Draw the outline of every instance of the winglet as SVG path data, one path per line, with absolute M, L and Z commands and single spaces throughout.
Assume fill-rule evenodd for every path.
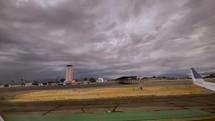
M 194 68 L 191 68 L 191 73 L 193 78 L 196 79 L 201 79 L 202 78 L 200 74 L 198 73 L 197 72 Z
M 193 83 L 202 87 L 206 88 L 210 90 L 215 91 L 215 83 L 209 82 L 204 81 L 200 74 L 193 68 L 191 68 L 191 76 L 192 74 Z

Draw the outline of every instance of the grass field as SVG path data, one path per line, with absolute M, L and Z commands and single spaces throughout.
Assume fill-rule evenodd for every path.
M 7 115 L 6 118 L 9 121 L 141 121 L 148 120 L 167 119 L 171 119 L 186 118 L 205 117 L 214 116 L 213 114 L 197 109 L 191 109 L 187 110 L 180 110 L 162 111 L 158 111 L 138 112 L 124 112 L 108 113 L 88 114 L 69 114 L 47 115 L 43 116 L 39 115 L 18 116 L 12 115 Z
M 188 86 L 183 86 L 179 87 L 173 86 L 163 86 L 147 87 L 142 90 L 141 90 L 136 87 L 127 87 L 107 88 L 97 88 L 77 89 L 72 89 L 52 90 L 43 90 L 27 92 L 20 93 L 16 95 L 17 94 L 12 94 L 10 98 L 5 101 L 16 102 L 22 102 L 41 101 L 47 101 L 66 100 L 73 100 L 86 99 L 105 98 L 125 97 L 128 96 L 148 96 L 152 95 L 157 96 L 179 95 L 198 94 L 200 94 L 205 91 L 205 89 L 198 86 L 192 85 Z

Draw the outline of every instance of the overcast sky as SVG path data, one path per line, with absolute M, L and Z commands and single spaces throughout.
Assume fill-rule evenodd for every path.
M 189 73 L 190 67 L 197 67 L 202 70 L 207 71 L 214 71 L 215 67 L 215 0 L 0 0 L 0 81 L 20 80 L 22 78 L 29 80 L 35 80 L 55 78 L 58 76 L 65 77 L 65 68 L 67 64 L 72 64 L 74 68 L 74 74 L 75 78 L 84 77 L 106 77 L 113 78 L 124 75 L 138 75 L 140 70 L 142 76 L 158 75 L 170 73 Z

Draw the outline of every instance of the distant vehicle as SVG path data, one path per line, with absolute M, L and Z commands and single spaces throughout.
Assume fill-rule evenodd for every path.
M 209 82 L 204 81 L 200 74 L 193 68 L 191 68 L 191 74 L 193 81 L 193 83 L 202 87 L 206 88 L 210 90 L 215 91 L 215 83 Z
M 71 83 L 67 82 L 63 81 L 65 82 L 60 82 L 56 84 L 58 85 L 69 85 Z

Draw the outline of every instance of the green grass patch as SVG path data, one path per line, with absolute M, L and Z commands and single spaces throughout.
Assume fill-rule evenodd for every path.
M 208 112 L 197 109 L 187 109 L 185 110 L 177 110 L 161 111 L 157 111 L 137 112 L 122 112 L 108 113 L 88 114 L 65 114 L 47 115 L 43 116 L 39 115 L 28 115 L 24 116 L 16 115 L 6 115 L 6 117 L 7 121 L 137 121 L 148 120 L 167 119 L 187 118 L 199 117 L 214 116 L 214 115 Z

